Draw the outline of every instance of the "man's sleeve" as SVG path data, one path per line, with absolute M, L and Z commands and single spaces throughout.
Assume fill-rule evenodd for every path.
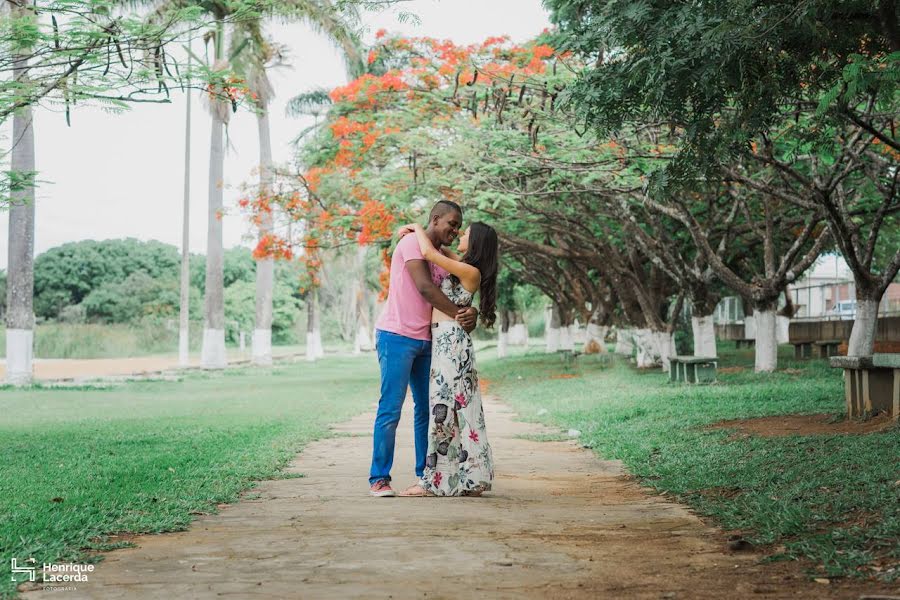
M 395 251 L 401 252 L 404 263 L 410 260 L 425 260 L 420 248 L 415 234 L 407 234 L 399 242 Z

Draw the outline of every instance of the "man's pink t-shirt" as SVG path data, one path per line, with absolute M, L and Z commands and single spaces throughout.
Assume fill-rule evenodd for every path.
M 424 260 L 415 234 L 408 234 L 400 240 L 391 258 L 390 279 L 388 297 L 383 312 L 376 325 L 377 329 L 419 340 L 431 340 L 431 325 L 432 305 L 420 294 L 412 277 L 405 266 L 408 260 Z M 429 262 L 433 282 L 438 285 L 449 272 Z

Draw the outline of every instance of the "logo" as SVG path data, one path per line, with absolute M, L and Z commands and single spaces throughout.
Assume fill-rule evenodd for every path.
M 15 575 L 27 574 L 29 583 L 38 581 L 38 571 L 40 570 L 40 582 L 46 585 L 44 590 L 78 589 L 74 587 L 51 587 L 45 584 L 60 584 L 68 586 L 76 582 L 88 582 L 88 574 L 93 573 L 96 565 L 90 564 L 68 563 L 44 563 L 40 569 L 35 565 L 36 561 L 32 558 L 27 559 L 25 563 L 32 563 L 28 566 L 19 566 L 17 558 L 11 558 L 10 563 L 12 575 L 11 581 L 16 582 L 20 579 Z
M 30 582 L 35 582 L 36 578 L 36 568 L 33 566 L 22 567 L 18 566 L 16 558 L 11 558 L 11 570 L 14 575 L 11 577 L 11 581 L 16 581 L 15 573 L 24 573 L 28 574 Z

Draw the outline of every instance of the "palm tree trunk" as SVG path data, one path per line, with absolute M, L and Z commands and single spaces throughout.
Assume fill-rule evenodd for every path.
M 252 340 L 252 354 L 254 365 L 272 365 L 272 347 L 271 342 L 273 311 L 274 259 L 266 258 L 258 261 L 256 271 L 256 314 L 255 327 Z M 260 158 L 260 181 L 259 192 L 261 196 L 269 194 L 273 184 L 271 137 L 267 106 L 262 105 L 257 116 Z M 258 231 L 261 237 L 272 233 L 273 217 L 271 211 L 262 214 L 263 220 Z
M 220 369 L 226 367 L 224 316 L 223 234 L 221 217 L 223 205 L 224 153 L 224 123 L 215 110 L 212 119 L 212 127 L 210 153 L 207 255 L 204 302 L 205 316 L 205 323 L 201 356 L 202 367 L 208 369 Z
M 180 284 L 179 325 L 179 366 L 184 367 L 189 366 L 189 303 L 190 281 L 189 251 L 190 189 L 190 162 L 191 140 L 191 97 L 189 90 L 186 98 L 185 150 L 184 163 L 184 189 L 181 267 Z M 188 60 L 188 72 L 191 67 L 191 57 L 189 53 Z M 188 91 L 190 88 L 190 80 L 188 80 Z
M 34 316 L 33 302 L 34 225 L 35 221 L 34 190 L 32 177 L 35 170 L 35 157 L 32 108 L 27 106 L 14 113 L 13 126 L 11 168 L 13 174 L 24 178 L 24 185 L 11 193 L 11 205 L 9 213 L 9 225 L 6 330 L 6 382 L 15 385 L 27 385 L 32 381 Z M 14 69 L 14 78 L 22 81 L 27 77 L 25 59 L 17 59 Z
M 204 301 L 205 320 L 201 356 L 201 367 L 208 369 L 221 369 L 227 366 L 225 347 L 224 310 L 224 273 L 223 269 L 224 255 L 222 221 L 224 176 L 224 130 L 227 111 L 213 102 L 208 190 L 208 228 Z M 224 54 L 224 22 L 220 17 L 216 22 L 215 45 L 215 68 L 221 68 Z

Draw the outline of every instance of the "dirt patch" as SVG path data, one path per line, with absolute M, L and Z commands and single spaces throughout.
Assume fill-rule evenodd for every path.
M 748 370 L 744 367 L 735 366 L 731 367 L 720 368 L 716 371 L 721 374 L 729 374 L 738 373 Z
M 834 422 L 834 415 L 826 413 L 822 414 L 798 415 L 783 415 L 749 419 L 739 419 L 723 421 L 710 425 L 706 429 L 736 429 L 740 434 L 764 437 L 779 437 L 795 435 L 835 435 L 870 434 L 886 430 L 892 427 L 896 422 L 886 415 L 880 415 L 866 421 L 844 420 Z

